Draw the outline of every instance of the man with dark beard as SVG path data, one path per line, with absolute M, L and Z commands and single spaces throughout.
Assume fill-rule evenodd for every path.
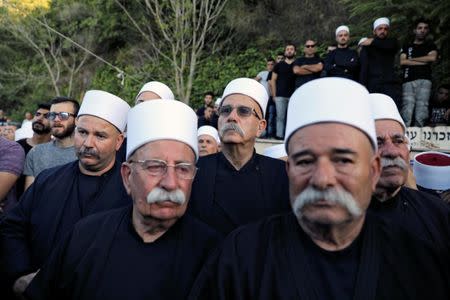
M 77 120 L 77 125 L 73 139 L 78 160 L 42 171 L 31 186 L 24 194 L 17 206 L 8 213 L 0 224 L 0 282 L 5 285 L 4 290 L 18 294 L 22 293 L 58 242 L 72 227 L 81 218 L 94 213 L 124 206 L 130 203 L 120 178 L 120 165 L 116 163 L 115 156 L 123 141 L 123 130 L 125 129 L 127 113 L 130 107 L 125 101 L 109 93 L 95 90 L 86 92 Z M 52 106 L 53 111 L 63 118 L 69 107 Z M 63 123 L 64 128 L 58 127 L 63 132 L 69 124 Z M 74 110 L 69 117 L 73 118 Z M 73 108 L 72 102 L 67 103 Z
M 25 184 L 25 190 L 32 184 L 36 176 L 43 170 L 70 162 L 76 159 L 74 148 L 73 135 L 75 125 L 75 121 L 79 108 L 79 103 L 75 100 L 64 97 L 57 97 L 52 100 L 50 110 L 47 117 L 50 121 L 51 133 L 54 137 L 54 140 L 36 146 L 31 149 L 27 156 L 24 169 L 24 175 L 26 175 Z
M 199 171 L 194 181 L 189 212 L 225 235 L 237 227 L 261 219 L 261 218 L 289 210 L 287 180 L 286 174 L 283 162 L 278 160 L 257 154 L 254 147 L 256 139 L 264 130 L 266 126 L 264 115 L 268 100 L 268 95 L 263 85 L 253 79 L 245 78 L 238 78 L 230 82 L 225 88 L 219 110 L 218 126 L 221 143 L 221 152 L 200 158 L 198 162 Z
M 241 227 L 230 234 L 205 265 L 194 285 L 189 299 L 256 299 L 260 300 L 279 299 L 449 299 L 448 253 L 438 253 L 425 242 L 420 241 L 398 227 L 388 224 L 366 212 L 380 173 L 380 159 L 378 155 L 374 122 L 372 118 L 368 92 L 363 86 L 351 80 L 340 78 L 322 78 L 303 84 L 292 96 L 289 104 L 285 145 L 289 157 L 286 166 L 288 175 L 292 213 L 274 216 L 253 224 Z
M 394 223 L 399 226 L 404 228 L 420 238 L 431 242 L 437 247 L 450 251 L 450 208 L 438 198 L 421 191 L 410 189 L 404 186 L 408 176 L 409 164 L 409 149 L 405 125 L 393 101 L 389 96 L 381 94 L 370 94 L 370 99 L 375 122 L 378 145 L 378 151 L 381 158 L 382 173 L 369 208 L 371 212 Z

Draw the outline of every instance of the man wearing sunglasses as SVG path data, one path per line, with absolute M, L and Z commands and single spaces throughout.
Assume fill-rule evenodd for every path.
M 308 39 L 304 45 L 304 56 L 296 59 L 293 67 L 293 71 L 296 76 L 295 81 L 295 87 L 296 89 L 307 82 L 316 79 L 320 77 L 321 72 L 323 68 L 323 63 L 321 59 L 317 54 L 317 44 L 315 40 Z
M 154 100 L 140 104 L 130 110 L 127 127 L 127 160 L 122 164 L 121 171 L 123 182 L 127 192 L 131 196 L 133 205 L 88 217 L 78 223 L 68 236 L 57 248 L 25 292 L 30 299 L 176 299 L 186 299 L 191 286 L 210 250 L 218 239 L 218 234 L 206 225 L 185 213 L 188 203 L 193 179 L 197 170 L 195 163 L 198 158 L 197 139 L 197 116 L 190 107 L 179 101 Z
M 76 160 L 74 145 L 73 135 L 75 127 L 75 121 L 79 108 L 79 103 L 73 99 L 65 97 L 56 97 L 51 102 L 50 112 L 47 117 L 50 121 L 51 133 L 55 140 L 38 145 L 31 149 L 27 156 L 24 169 L 24 175 L 26 175 L 25 184 L 25 190 L 31 185 L 39 173 L 46 169 L 65 164 L 72 161 Z
M 127 113 L 130 107 L 125 101 L 107 92 L 94 90 L 86 92 L 79 113 L 74 138 L 75 150 L 78 160 L 66 164 L 42 171 L 29 189 L 25 192 L 18 205 L 7 214 L 0 226 L 0 264 L 9 290 L 13 289 L 17 294 L 21 294 L 35 274 L 39 270 L 51 251 L 57 244 L 72 228 L 76 222 L 87 215 L 124 206 L 131 203 L 123 186 L 120 174 L 120 163 L 116 163 L 115 156 L 123 141 L 123 131 L 126 125 Z
M 268 100 L 268 95 L 264 86 L 253 79 L 245 78 L 238 78 L 230 82 L 225 88 L 219 110 L 218 130 L 221 142 L 221 152 L 203 157 L 199 160 L 198 165 L 199 170 L 193 184 L 193 189 L 189 209 L 192 214 L 224 234 L 228 233 L 237 227 L 260 219 L 267 216 L 289 210 L 287 180 L 284 163 L 281 161 L 257 154 L 254 147 L 256 139 L 266 127 L 264 116 Z

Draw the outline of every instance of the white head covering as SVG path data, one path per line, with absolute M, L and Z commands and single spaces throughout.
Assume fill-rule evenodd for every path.
M 179 101 L 167 101 L 167 99 L 156 99 L 158 100 L 147 101 L 140 104 L 131 109 L 128 115 L 128 122 L 126 159 L 128 160 L 131 154 L 137 149 L 147 143 L 154 141 L 167 139 L 179 141 L 184 143 L 191 147 L 195 154 L 196 160 L 198 159 L 197 128 L 197 116 L 193 110 L 187 105 Z
M 390 23 L 389 19 L 385 17 L 381 17 L 381 18 L 376 19 L 373 24 L 373 30 L 375 30 L 378 26 L 383 25 L 391 26 L 390 25 Z
M 202 135 L 208 135 L 212 137 L 216 140 L 217 144 L 220 144 L 220 140 L 219 135 L 217 129 L 211 126 L 207 125 L 203 126 L 201 126 L 198 130 L 197 136 L 199 137 Z
M 234 94 L 242 94 L 248 96 L 254 100 L 258 104 L 261 109 L 264 119 L 267 105 L 269 97 L 266 90 L 262 84 L 257 81 L 253 79 L 247 78 L 240 78 L 230 81 L 223 92 L 221 104 L 225 98 L 229 95 Z
M 27 122 L 23 123 L 22 127 L 16 130 L 15 133 L 15 141 L 26 138 L 30 138 L 33 136 L 32 123 L 30 120 L 29 122 Z
M 265 148 L 263 151 L 263 155 L 273 158 L 278 159 L 282 158 L 287 156 L 286 150 L 284 144 L 278 144 Z
M 302 127 L 319 123 L 330 122 L 340 123 L 352 126 L 364 132 L 368 137 L 374 150 L 377 150 L 377 142 L 374 121 L 372 115 L 369 98 L 369 94 L 365 87 L 354 81 L 348 79 L 333 77 L 327 77 L 314 80 L 307 83 L 298 88 L 290 98 L 287 113 L 287 121 L 285 139 L 286 151 L 291 135 Z
M 358 45 L 359 46 L 365 41 L 369 38 L 366 37 L 363 37 L 359 40 Z
M 350 35 L 349 27 L 345 25 L 342 25 L 338 27 L 337 28 L 335 32 L 336 37 L 340 31 L 345 31 L 349 33 Z
M 136 97 L 136 99 L 144 92 L 152 92 L 156 94 L 162 98 L 160 99 L 168 99 L 173 100 L 175 99 L 174 95 L 172 91 L 168 86 L 163 83 L 156 81 L 150 81 L 152 82 L 147 82 L 141 89 Z
M 223 98 L 218 97 L 220 98 L 217 98 L 215 102 L 215 106 L 219 107 L 221 103 L 222 99 Z
M 107 92 L 99 90 L 90 90 L 85 93 L 80 109 L 78 113 L 78 117 L 85 115 L 90 115 L 98 117 L 107 121 L 113 125 L 122 132 L 123 132 L 126 126 L 127 114 L 130 108 L 127 102 L 116 96 Z
M 392 98 L 384 94 L 378 93 L 372 93 L 368 95 L 370 100 L 374 120 L 377 121 L 377 120 L 386 119 L 397 121 L 402 127 L 405 133 L 406 131 L 406 127 L 402 118 L 401 117 L 396 105 Z
M 444 153 L 432 151 L 427 152 L 419 153 L 414 158 L 413 172 L 416 179 L 416 184 L 427 189 L 438 190 L 446 190 L 450 189 L 450 155 Z

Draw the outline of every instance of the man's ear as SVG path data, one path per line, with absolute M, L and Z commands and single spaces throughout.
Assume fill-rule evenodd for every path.
M 130 177 L 132 172 L 130 164 L 126 162 L 123 162 L 121 166 L 121 174 L 124 187 L 128 195 L 131 195 L 130 181 Z

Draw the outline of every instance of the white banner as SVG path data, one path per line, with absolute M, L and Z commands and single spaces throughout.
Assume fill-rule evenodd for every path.
M 410 140 L 413 151 L 426 151 L 433 150 L 446 151 L 450 151 L 450 126 L 438 126 L 436 127 L 408 127 L 406 133 Z

